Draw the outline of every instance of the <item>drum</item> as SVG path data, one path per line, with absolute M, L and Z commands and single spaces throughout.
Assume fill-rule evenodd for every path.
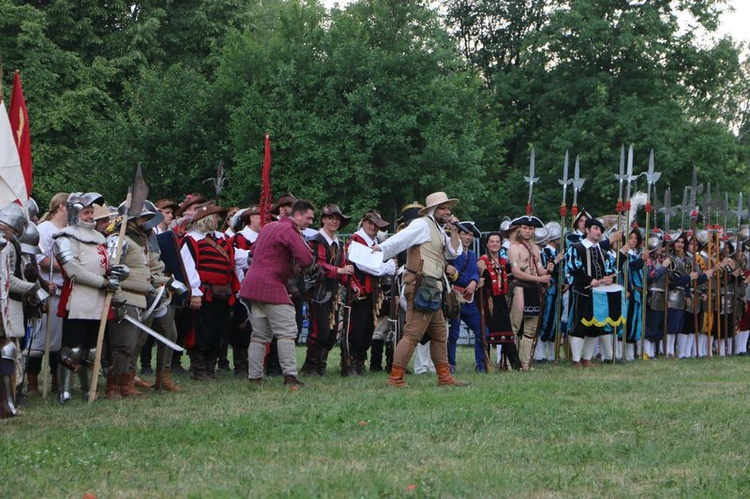
M 611 284 L 592 288 L 593 315 L 590 321 L 582 321 L 585 326 L 607 327 L 617 327 L 625 324 L 626 320 L 625 315 L 627 308 L 623 286 L 619 284 Z

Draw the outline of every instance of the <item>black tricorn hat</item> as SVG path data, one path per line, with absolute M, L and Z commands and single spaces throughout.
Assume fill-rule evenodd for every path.
M 529 226 L 536 228 L 540 228 L 544 226 L 543 222 L 537 217 L 532 215 L 526 215 L 524 216 L 518 217 L 511 221 L 510 227 Z

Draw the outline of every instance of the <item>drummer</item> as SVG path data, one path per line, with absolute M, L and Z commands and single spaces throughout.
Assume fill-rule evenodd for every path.
M 604 323 L 595 318 L 593 291 L 601 286 L 611 286 L 616 275 L 616 260 L 601 248 L 599 243 L 604 229 L 602 222 L 592 216 L 586 220 L 584 231 L 585 238 L 569 247 L 566 254 L 567 268 L 572 280 L 572 300 L 573 320 L 569 325 L 571 356 L 574 367 L 591 367 L 595 365 L 591 361 L 596 345 L 600 341 L 603 360 L 612 359 L 612 337 L 604 328 Z

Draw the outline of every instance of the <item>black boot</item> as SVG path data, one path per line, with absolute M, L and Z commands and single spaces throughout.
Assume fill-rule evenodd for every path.
M 371 348 L 370 367 L 370 372 L 382 372 L 383 368 L 382 364 L 382 360 L 385 344 L 384 340 L 373 340 Z
M 308 376 L 312 375 L 317 374 L 318 361 L 320 354 L 319 349 L 316 345 L 308 344 L 306 354 L 305 360 L 302 367 L 301 367 L 300 371 L 303 376 Z
M 325 376 L 326 374 L 328 354 L 329 354 L 329 349 L 325 348 L 321 348 L 319 351 L 318 362 L 317 360 L 316 371 L 319 376 Z
M 234 372 L 235 377 L 239 378 L 244 379 L 248 377 L 248 348 L 234 348 L 233 346 L 232 350 L 233 354 Z

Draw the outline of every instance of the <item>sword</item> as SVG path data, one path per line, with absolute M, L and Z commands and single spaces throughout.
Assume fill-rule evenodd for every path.
M 524 178 L 529 184 L 529 192 L 527 204 L 526 209 L 526 214 L 531 216 L 532 210 L 533 186 L 539 179 L 539 177 L 535 177 L 535 151 L 532 145 L 530 156 L 530 165 L 529 176 L 525 176 Z
M 142 330 L 171 348 L 176 351 L 181 352 L 185 350 L 182 347 L 147 326 L 135 319 L 126 314 L 123 318 L 138 328 Z

